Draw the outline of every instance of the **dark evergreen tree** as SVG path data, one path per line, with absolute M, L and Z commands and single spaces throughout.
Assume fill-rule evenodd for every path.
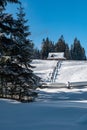
M 55 47 L 54 42 L 50 41 L 50 46 L 49 44 L 50 50 L 50 52 L 55 52 Z
M 75 37 L 73 45 L 71 45 L 71 56 L 72 60 L 85 60 L 86 58 L 85 51 L 83 47 L 81 46 L 80 41 L 76 38 Z
M 33 54 L 33 59 L 41 59 L 41 51 L 39 49 L 35 48 L 34 47 Z
M 14 40 L 17 41 L 16 46 L 13 48 L 12 53 L 12 55 L 14 51 L 14 55 L 18 56 L 19 62 L 21 62 L 22 65 L 23 63 L 26 67 L 31 66 L 28 64 L 30 64 L 32 57 L 33 44 L 31 42 L 28 37 L 29 37 L 31 33 L 29 31 L 29 26 L 26 25 L 26 24 L 28 20 L 25 20 L 25 16 L 24 9 L 20 3 L 20 7 L 18 8 L 17 19 L 17 23 L 15 27 L 17 31 L 13 36 L 14 36 Z M 19 53 L 20 55 L 22 57 L 19 57 Z M 15 51 L 16 50 L 18 51 Z
M 66 50 L 65 48 L 64 58 L 65 56 L 67 60 L 70 60 L 71 58 L 70 52 L 68 44 L 66 44 Z
M 0 88 L 2 95 L 7 93 L 4 93 L 8 91 L 6 91 L 8 86 L 7 83 L 8 82 L 10 81 L 11 82 L 12 77 L 13 77 L 11 73 L 11 71 L 9 71 L 11 58 L 9 52 L 10 48 L 12 48 L 14 42 L 13 41 L 11 38 L 11 34 L 15 32 L 16 30 L 13 26 L 15 25 L 15 21 L 12 16 L 13 15 L 4 12 L 6 6 L 8 2 L 17 3 L 18 3 L 18 0 L 0 0 L 0 52 L 1 50 L 0 54 L 1 52 L 0 65 L 0 80 L 1 86 L 0 84 L 1 90 Z M 15 75 L 14 78 L 15 80 Z
M 32 66 L 31 65 L 30 66 L 33 47 L 33 46 L 31 42 L 28 38 L 28 37 L 30 34 L 30 32 L 28 30 L 28 26 L 25 26 L 25 23 L 28 21 L 24 19 L 25 15 L 25 14 L 21 5 L 21 3 L 20 2 L 19 12 L 17 15 L 17 20 L 14 20 L 12 16 L 12 15 L 7 14 L 2 11 L 0 14 L 0 43 L 1 51 L 0 68 L 0 79 L 1 86 L 2 86 L 0 90 L 1 90 L 2 96 L 5 91 L 5 95 L 8 95 L 6 90 L 10 90 L 11 96 L 18 94 L 20 100 L 21 100 L 23 95 L 27 95 L 32 94 L 30 91 L 30 89 L 35 89 L 38 83 L 39 78 L 35 75 L 34 75 L 32 70 L 31 69 Z M 4 9 L 5 6 L 2 2 L 1 6 Z M 10 82 L 10 86 L 9 84 Z M 7 1 L 6 2 L 7 4 Z M 2 5 L 3 4 L 3 7 Z M 9 89 L 8 88 L 9 86 Z
M 83 60 L 86 60 L 86 55 L 85 50 L 82 46 L 82 54 Z
M 30 69 L 33 68 L 30 64 L 32 60 L 33 50 L 33 44 L 29 38 L 30 34 L 29 30 L 29 26 L 26 25 L 27 21 L 26 19 L 25 21 L 25 16 L 24 9 L 20 3 L 20 7 L 18 9 L 19 14 L 18 12 L 17 15 L 17 22 L 16 29 L 18 30 L 14 36 L 14 38 L 17 42 L 16 46 L 13 48 L 12 53 L 12 55 L 14 51 L 14 56 L 16 56 L 16 59 L 19 64 L 22 64 L 20 65 L 25 67 L 25 72 L 24 70 L 22 71 L 21 72 L 21 76 L 20 76 L 22 80 L 21 79 L 22 85 L 21 85 L 22 87 L 25 91 L 31 89 L 35 89 L 37 87 L 39 79 L 36 75 L 34 75 L 33 71 Z M 19 51 L 16 51 L 16 53 L 15 53 L 15 49 Z
M 63 36 L 62 34 L 58 41 L 55 45 L 55 51 L 58 52 L 65 52 L 66 46 L 66 44 Z
M 54 43 L 53 45 L 52 41 L 50 41 L 48 37 L 45 39 L 43 39 L 41 51 L 41 58 L 43 59 L 47 59 L 48 55 L 49 52 L 53 52 L 54 50 Z

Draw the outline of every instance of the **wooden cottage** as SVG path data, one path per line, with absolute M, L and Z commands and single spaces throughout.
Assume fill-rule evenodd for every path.
M 53 52 L 51 53 L 49 53 L 47 59 L 50 60 L 66 60 L 66 58 L 64 56 L 64 52 L 55 52 L 57 53 Z

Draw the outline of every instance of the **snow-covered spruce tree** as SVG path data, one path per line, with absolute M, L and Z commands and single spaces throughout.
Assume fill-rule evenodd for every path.
M 30 66 L 31 58 L 29 54 L 31 54 L 30 51 L 32 47 L 29 40 L 26 38 L 28 35 L 28 33 L 23 34 L 23 29 L 25 29 L 21 27 L 24 25 L 20 23 L 21 26 L 17 26 L 19 25 L 19 18 L 18 20 L 14 20 L 11 14 L 3 13 L 3 11 L 5 8 L 5 4 L 3 4 L 3 0 L 0 6 L 1 11 L 0 16 L 0 48 L 1 53 L 0 64 L 0 91 L 1 95 L 7 97 L 5 96 L 9 96 L 8 90 L 10 92 L 11 96 L 11 98 L 15 98 L 19 97 L 20 101 L 24 95 L 27 95 L 28 98 L 29 94 L 33 94 L 32 93 L 28 93 L 28 88 L 37 87 L 35 86 L 38 80 L 35 79 L 38 79 L 37 76 L 34 75 L 31 69 L 28 69 L 32 66 Z M 7 2 L 6 0 L 5 2 Z M 25 39 L 24 37 L 25 35 Z M 17 3 L 17 0 L 16 1 Z
M 7 90 L 8 88 L 7 81 L 12 78 L 9 77 L 11 76 L 10 71 L 8 74 L 8 63 L 10 56 L 8 52 L 9 52 L 9 47 L 10 49 L 13 43 L 12 39 L 10 39 L 11 34 L 16 31 L 14 28 L 11 27 L 15 24 L 13 23 L 15 23 L 13 18 L 12 15 L 4 12 L 5 10 L 5 8 L 8 2 L 11 3 L 17 3 L 20 1 L 16 0 L 0 0 L 0 92 L 2 96 L 6 96 Z
M 30 42 L 29 37 L 31 33 L 29 31 L 29 26 L 26 25 L 27 21 L 26 19 L 25 21 L 25 17 L 24 8 L 23 9 L 21 2 L 20 5 L 18 9 L 17 18 L 17 23 L 15 27 L 17 31 L 18 32 L 14 33 L 14 41 L 16 41 L 16 45 L 12 48 L 12 52 L 11 50 L 12 54 L 10 55 L 13 55 L 13 59 L 17 60 L 16 61 L 15 63 L 21 67 L 20 76 L 19 74 L 18 79 L 20 82 L 20 94 L 21 96 L 21 92 L 24 91 L 24 93 L 28 93 L 29 95 L 29 91 L 31 94 L 31 91 L 29 90 L 34 89 L 39 85 L 39 77 L 36 76 L 31 69 L 33 67 L 30 64 L 32 60 L 30 59 L 32 59 L 33 49 L 33 45 L 31 41 Z

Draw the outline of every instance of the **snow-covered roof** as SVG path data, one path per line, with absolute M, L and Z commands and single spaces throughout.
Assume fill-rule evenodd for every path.
M 64 56 L 64 52 L 55 52 L 57 53 L 53 52 L 48 54 L 48 58 L 46 59 L 66 59 Z

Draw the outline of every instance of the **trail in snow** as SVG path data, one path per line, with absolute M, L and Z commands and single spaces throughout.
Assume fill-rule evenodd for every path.
M 33 60 L 32 63 L 33 67 L 34 65 L 35 67 L 33 70 L 36 75 L 40 77 L 41 77 L 41 79 L 45 82 L 51 82 L 52 78 L 53 71 L 56 66 L 56 65 L 58 61 L 52 60 L 53 61 L 49 60 Z

